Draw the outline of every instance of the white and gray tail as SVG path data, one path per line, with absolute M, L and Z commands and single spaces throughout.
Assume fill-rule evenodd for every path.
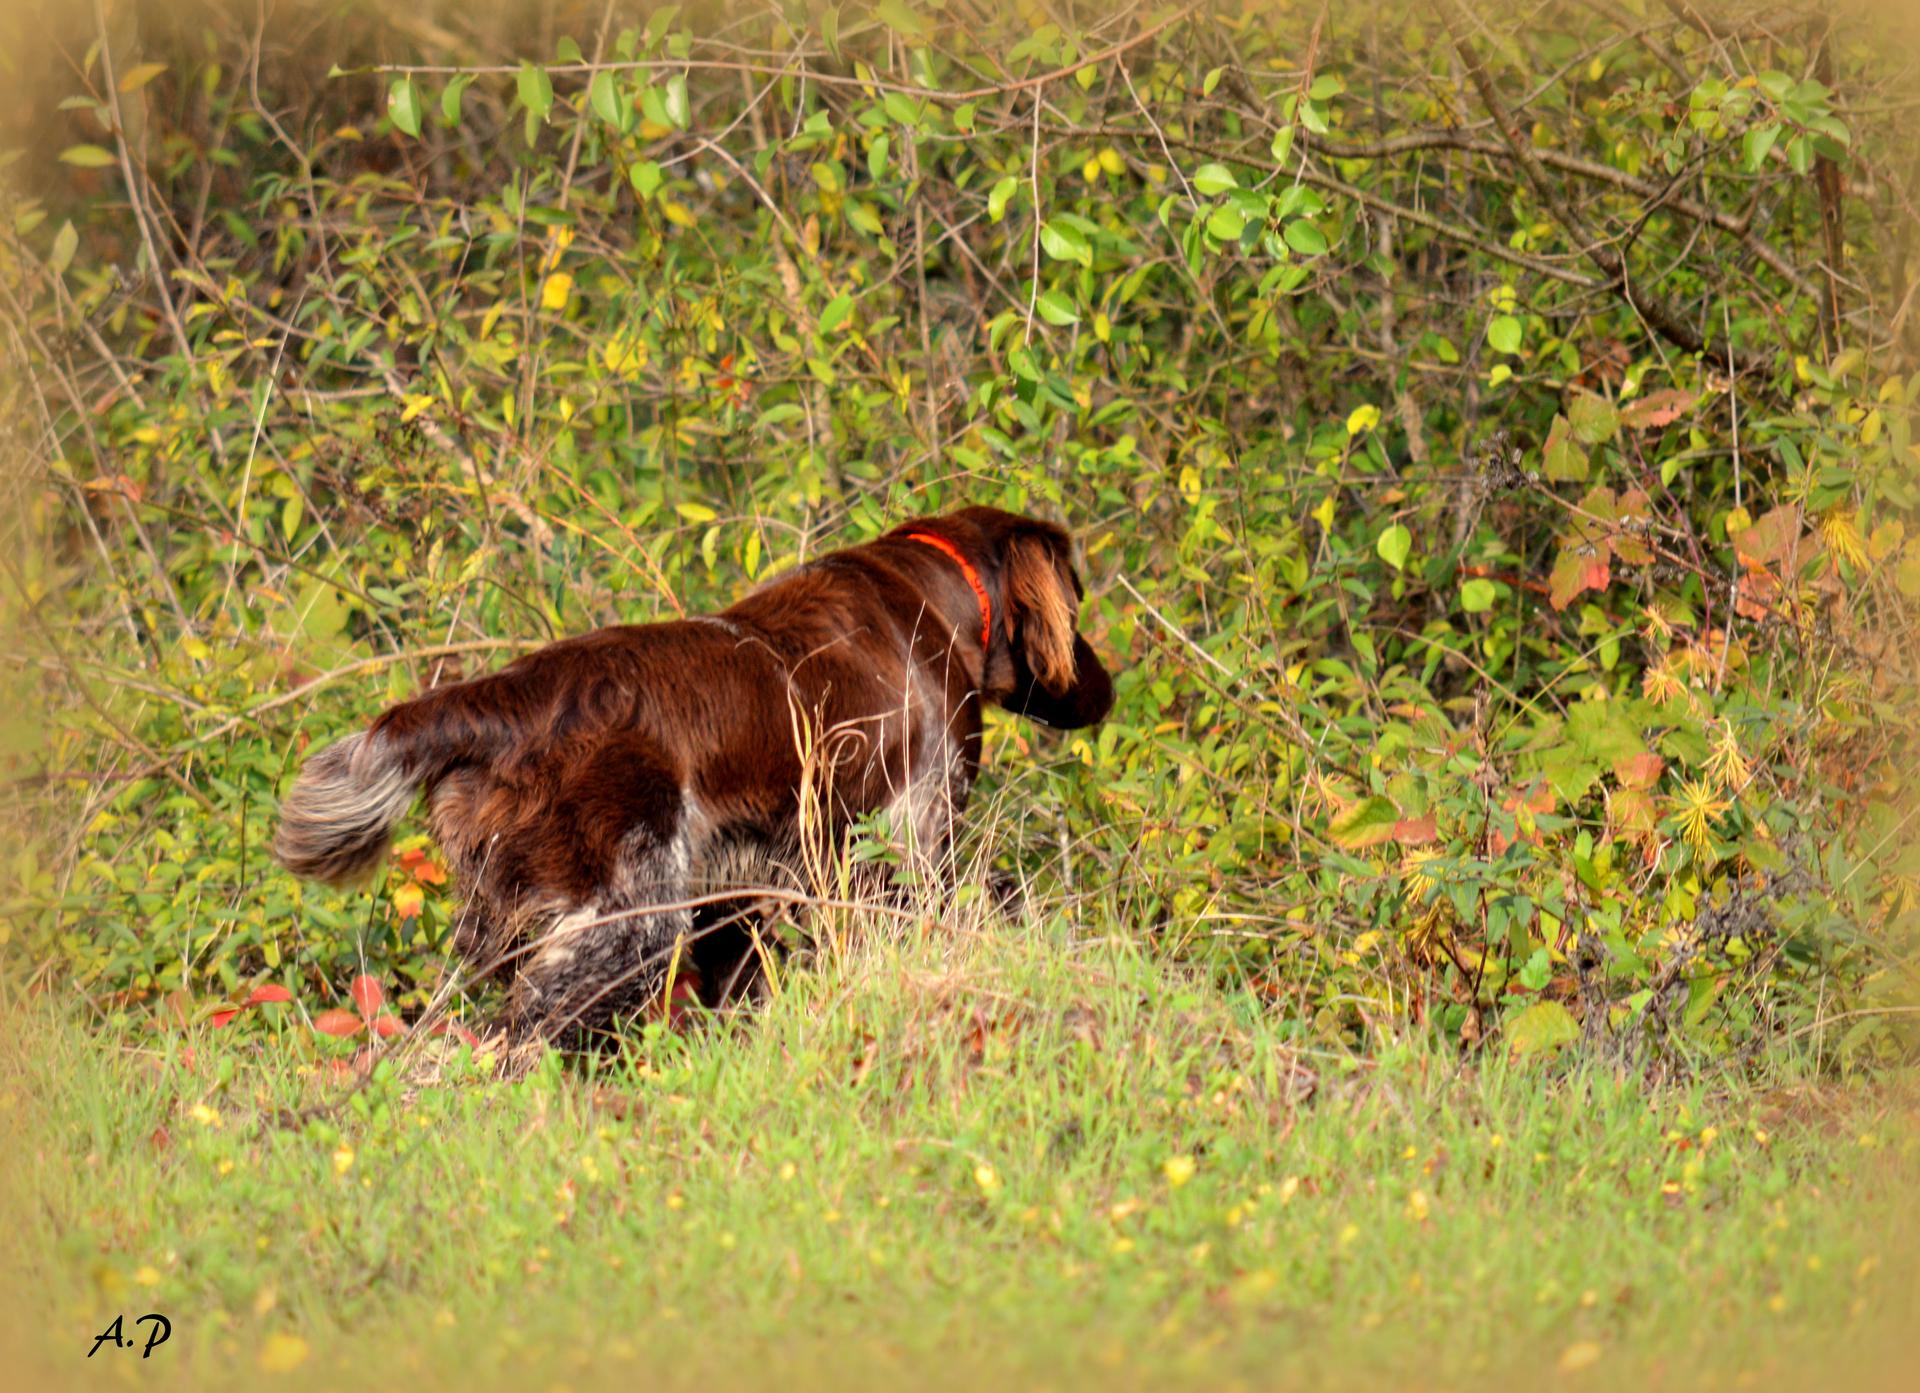
M 294 785 L 280 804 L 280 820 L 272 847 L 275 859 L 299 876 L 334 885 L 347 885 L 365 880 L 384 860 L 393 828 L 407 812 L 424 772 L 408 757 L 401 741 L 384 730 L 357 732 L 319 751 L 307 761 Z

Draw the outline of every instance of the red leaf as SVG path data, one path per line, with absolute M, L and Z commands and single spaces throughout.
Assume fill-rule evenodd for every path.
M 1595 543 L 1573 542 L 1566 546 L 1558 555 L 1550 577 L 1550 603 L 1555 610 L 1563 610 L 1586 589 L 1605 590 L 1610 582 L 1610 545 L 1603 539 Z
M 1655 392 L 1623 407 L 1620 414 L 1622 423 L 1633 428 L 1661 428 L 1676 420 L 1694 405 L 1697 399 L 1696 395 L 1681 389 L 1668 389 Z
M 314 1028 L 324 1034 L 341 1038 L 350 1036 L 360 1031 L 367 1024 L 361 1017 L 350 1011 L 336 1008 L 321 1012 L 314 1020 Z
M 1438 839 L 1436 818 L 1433 812 L 1420 817 L 1402 819 L 1394 825 L 1394 840 L 1408 846 L 1426 844 Z
M 384 991 L 377 979 L 367 974 L 356 976 L 350 987 L 350 998 L 362 1016 L 370 1020 L 379 1013 L 384 1003 Z
M 291 1002 L 294 995 L 283 985 L 269 983 L 258 987 L 248 996 L 243 1004 L 250 1005 Z
M 226 1027 L 239 1013 L 240 1007 L 230 1007 L 213 1012 L 209 1019 L 211 1025 L 215 1028 Z
M 1665 761 L 1658 755 L 1647 751 L 1615 760 L 1613 766 L 1614 773 L 1623 788 L 1631 790 L 1651 788 L 1664 769 Z
M 1510 794 L 1502 803 L 1502 809 L 1516 813 L 1524 808 L 1537 814 L 1547 814 L 1553 811 L 1555 805 L 1554 792 L 1544 780 Z
M 371 1019 L 370 1027 L 374 1034 L 382 1038 L 388 1038 L 406 1033 L 407 1027 L 400 1019 L 388 1014 L 383 1014 Z
M 428 1036 L 453 1035 L 462 1042 L 476 1049 L 480 1046 L 480 1039 L 473 1031 L 457 1022 L 444 1019 L 434 1022 L 427 1032 Z

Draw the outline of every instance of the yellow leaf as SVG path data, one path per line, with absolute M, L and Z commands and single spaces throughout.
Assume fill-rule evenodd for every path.
M 343 1175 L 352 1168 L 355 1163 L 355 1153 L 351 1147 L 343 1144 L 334 1151 L 331 1158 L 334 1171 L 338 1175 Z
M 145 85 L 167 69 L 165 63 L 144 63 L 129 69 L 120 79 L 117 85 L 120 93 L 130 93 Z
M 1315 509 L 1312 515 L 1324 530 L 1331 531 L 1335 514 L 1335 502 L 1333 497 L 1330 493 Z
M 567 273 L 557 272 L 548 276 L 543 283 L 541 298 L 542 307 L 551 310 L 561 310 L 565 308 L 569 300 L 574 277 Z
M 429 394 L 408 394 L 403 397 L 404 408 L 402 419 L 403 423 L 412 421 L 429 410 L 434 403 L 434 397 Z
M 603 362 L 609 371 L 623 378 L 630 379 L 636 378 L 647 363 L 649 355 L 645 343 L 638 338 L 624 334 L 616 334 L 605 346 L 602 351 Z
M 1377 406 L 1370 404 L 1364 404 L 1350 413 L 1346 423 L 1347 432 L 1350 437 L 1357 436 L 1374 428 L 1380 420 L 1380 412 Z
M 290 1372 L 301 1365 L 308 1357 L 309 1347 L 306 1341 L 298 1336 L 277 1332 L 267 1338 L 260 1351 L 256 1362 L 264 1372 L 277 1373 Z
M 983 1193 L 989 1196 L 997 1192 L 1001 1182 L 994 1167 L 988 1164 L 982 1163 L 976 1166 L 973 1175 L 976 1184 Z
M 1191 1155 L 1183 1154 L 1170 1157 L 1163 1163 L 1162 1171 L 1170 1187 L 1176 1189 L 1180 1188 L 1193 1178 L 1197 1168 L 1196 1160 Z
M 393 895 L 393 903 L 396 913 L 403 919 L 412 919 L 418 917 L 422 911 L 424 900 L 424 893 L 418 884 L 408 883 L 396 889 Z
M 1581 1341 L 1568 1346 L 1559 1359 L 1558 1366 L 1561 1372 L 1568 1373 L 1577 1372 L 1591 1366 L 1600 1358 L 1601 1348 L 1597 1343 L 1590 1341 Z

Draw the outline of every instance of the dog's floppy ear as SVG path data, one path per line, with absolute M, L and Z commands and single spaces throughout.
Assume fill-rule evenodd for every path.
M 1007 591 L 1013 640 L 1027 668 L 1047 691 L 1059 696 L 1072 685 L 1076 672 L 1075 633 L 1076 586 L 1063 558 L 1042 539 L 1016 537 L 1008 547 Z
M 1114 695 L 1110 676 L 1084 637 L 1075 631 L 1080 585 L 1067 558 L 1065 538 L 1016 537 L 1008 547 L 1006 584 L 1014 675 L 1013 689 L 999 703 L 1007 710 L 1061 729 L 1083 728 L 1101 721 L 1112 707 Z

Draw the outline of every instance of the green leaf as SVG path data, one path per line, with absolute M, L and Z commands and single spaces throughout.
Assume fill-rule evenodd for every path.
M 78 242 L 77 233 L 71 221 L 64 221 L 56 234 L 47 262 L 48 269 L 56 276 L 62 275 L 71 263 L 77 250 Z
M 1049 291 L 1037 296 L 1037 307 L 1040 314 L 1048 323 L 1058 326 L 1070 325 L 1079 322 L 1079 316 L 1069 299 L 1058 291 Z
M 922 38 L 926 32 L 926 22 L 903 0 L 879 0 L 872 11 L 886 26 L 904 37 L 911 39 Z
M 596 114 L 607 124 L 623 132 L 631 114 L 630 107 L 624 108 L 620 93 L 612 73 L 604 69 L 595 73 L 589 84 L 589 102 Z
M 664 179 L 663 171 L 657 162 L 649 160 L 638 163 L 631 167 L 629 174 L 630 181 L 636 193 L 643 199 L 651 199 L 662 184 Z
M 422 130 L 422 117 L 418 89 L 411 76 L 402 76 L 394 80 L 390 85 L 387 99 L 388 113 L 396 129 L 411 137 L 418 138 Z
M 822 312 L 818 325 L 820 334 L 828 334 L 841 325 L 849 316 L 854 301 L 849 293 L 842 293 L 834 298 Z
M 1522 344 L 1522 325 L 1518 319 L 1509 315 L 1500 315 L 1493 318 L 1487 328 L 1487 339 L 1490 346 L 1499 352 L 1507 354 L 1518 354 Z
M 1234 241 L 1240 236 L 1246 225 L 1244 216 L 1232 204 L 1221 204 L 1212 211 L 1207 222 L 1207 231 L 1215 238 L 1224 242 Z
M 89 144 L 82 144 L 69 147 L 62 151 L 58 158 L 63 162 L 83 168 L 97 168 L 110 166 L 115 163 L 115 158 L 111 152 L 97 145 Z
M 1235 177 L 1226 167 L 1218 163 L 1206 163 L 1193 174 L 1192 183 L 1196 191 L 1204 196 L 1210 197 L 1239 186 Z
M 1611 440 L 1617 432 L 1619 423 L 1618 412 L 1612 403 L 1597 395 L 1583 392 L 1575 395 L 1569 405 L 1567 415 L 1573 434 L 1582 444 L 1590 446 L 1601 444 Z
M 1497 584 L 1487 578 L 1470 578 L 1460 588 L 1460 600 L 1462 609 L 1469 613 L 1483 613 L 1491 610 L 1498 596 Z
M 989 194 L 988 205 L 988 214 L 991 222 L 997 223 L 1003 220 L 1008 203 L 1019 187 L 1018 182 L 1013 176 L 1006 176 L 996 182 Z
M 1289 157 L 1294 135 L 1294 127 L 1289 124 L 1276 132 L 1270 148 L 1272 157 L 1276 163 L 1284 165 Z
M 881 103 L 889 119 L 912 130 L 918 127 L 924 115 L 924 104 L 915 101 L 904 93 L 896 91 L 887 91 Z
M 1313 222 L 1303 218 L 1288 222 L 1283 235 L 1287 245 L 1296 252 L 1304 256 L 1317 256 L 1326 252 L 1329 245 L 1324 235 Z
M 1538 1001 L 1518 1013 L 1505 1027 L 1506 1038 L 1512 1054 L 1517 1057 L 1526 1057 L 1545 1052 L 1575 1041 L 1579 1038 L 1579 1026 L 1565 1006 L 1556 1001 Z
M 1587 480 L 1590 470 L 1588 457 L 1575 439 L 1566 417 L 1555 415 L 1544 449 L 1543 469 L 1546 479 L 1556 482 L 1578 482 Z
M 1778 123 L 1748 129 L 1742 141 L 1742 162 L 1747 172 L 1757 172 L 1779 137 L 1782 128 Z
M 884 176 L 887 165 L 890 146 L 890 136 L 883 132 L 872 141 L 868 153 L 868 168 L 870 176 L 876 182 L 880 181 Z
M 1396 523 L 1385 529 L 1376 540 L 1376 550 L 1379 556 L 1397 571 L 1403 570 L 1411 548 L 1411 532 L 1406 526 Z
M 663 99 L 663 106 L 670 123 L 680 129 L 686 129 L 690 122 L 690 106 L 687 80 L 684 74 L 674 74 L 667 82 Z
M 1049 221 L 1041 225 L 1040 238 L 1042 249 L 1053 260 L 1076 262 L 1084 266 L 1091 266 L 1091 249 L 1084 235 L 1073 227 Z
M 1400 814 L 1395 804 L 1385 797 L 1374 795 L 1353 804 L 1337 813 L 1329 823 L 1328 836 L 1335 845 L 1348 850 L 1355 850 L 1378 844 L 1392 839 Z
M 457 127 L 462 117 L 462 102 L 464 93 L 474 80 L 474 74 L 462 73 L 454 76 L 443 91 L 440 101 L 440 109 L 448 127 Z
M 551 108 L 553 100 L 553 90 L 550 78 L 543 68 L 523 63 L 517 76 L 517 90 L 520 101 L 532 118 L 541 121 L 545 120 Z

